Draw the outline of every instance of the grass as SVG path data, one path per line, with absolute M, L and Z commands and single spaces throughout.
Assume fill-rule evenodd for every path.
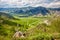
M 16 39 L 12 39 L 12 37 L 16 31 L 16 30 L 23 31 L 21 32 L 25 33 L 26 36 L 23 38 L 19 38 L 16 40 L 56 40 L 54 39 L 58 37 L 59 39 L 60 37 L 60 28 L 59 30 L 60 26 L 60 18 L 59 17 L 53 18 L 53 20 L 51 20 L 52 18 L 47 18 L 49 17 L 45 18 L 46 17 L 42 18 L 38 18 L 30 17 L 23 18 L 25 17 L 21 18 L 17 18 L 20 20 L 2 20 L 5 22 L 1 23 L 0 24 L 0 40 L 14 40 Z M 48 19 L 52 21 L 50 21 L 51 23 L 51 25 L 46 25 L 44 22 L 43 24 L 44 20 Z M 18 25 L 17 26 L 17 24 L 18 24 Z M 55 38 L 55 36 L 56 36 L 56 37 Z

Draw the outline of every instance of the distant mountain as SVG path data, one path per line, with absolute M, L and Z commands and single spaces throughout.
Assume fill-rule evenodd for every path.
M 60 8 L 49 8 L 47 9 L 51 12 L 50 13 L 56 14 L 60 16 Z
M 10 15 L 12 12 L 13 15 L 16 14 L 28 15 L 29 16 L 36 15 L 40 14 L 45 15 L 48 13 L 50 13 L 50 11 L 48 10 L 57 11 L 55 10 L 60 11 L 60 8 L 47 8 L 39 6 L 40 7 L 33 7 L 29 6 L 29 7 L 17 8 L 0 8 L 0 11 L 4 12 L 8 12 Z
M 48 8 L 42 7 L 38 6 L 40 7 L 30 7 L 18 8 L 0 8 L 0 11 L 4 11 L 12 13 L 20 14 L 24 14 L 25 16 L 25 14 L 30 16 L 31 15 L 35 15 L 41 13 L 43 15 L 47 15 L 45 14 L 50 12 L 46 9 Z
M 16 10 L 15 13 L 22 14 L 26 14 L 30 16 L 32 15 L 36 15 L 42 13 L 40 14 L 45 15 L 50 12 L 46 9 L 48 8 L 42 7 L 27 7 L 25 8 L 21 8 L 20 10 Z
M 49 8 L 49 10 L 58 11 L 60 11 L 60 8 Z
M 50 12 L 44 7 L 36 7 L 33 9 L 29 9 L 31 10 L 26 11 L 26 13 L 30 13 L 30 15 L 36 15 L 42 13 L 40 14 L 45 15 Z

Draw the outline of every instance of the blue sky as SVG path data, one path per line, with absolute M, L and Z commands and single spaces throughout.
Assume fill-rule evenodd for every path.
M 31 6 L 35 7 L 39 6 L 50 7 L 60 7 L 60 0 L 0 0 L 0 8 L 13 8 L 20 7 L 18 8 L 22 7 L 26 7 Z

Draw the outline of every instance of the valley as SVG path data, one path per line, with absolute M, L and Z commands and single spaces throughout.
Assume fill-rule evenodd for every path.
M 16 10 L 11 8 L 11 9 L 2 9 L 0 8 L 1 10 L 0 10 L 1 12 L 0 12 L 0 40 L 55 40 L 55 39 L 58 40 L 59 39 L 60 40 L 60 29 L 59 28 L 60 28 L 60 14 L 59 13 L 60 13 L 60 11 L 57 11 L 55 9 L 52 11 L 52 9 L 48 10 L 46 8 L 38 7 L 37 8 L 34 8 L 33 7 L 29 9 L 28 7 L 27 9 L 23 8 L 22 10 L 24 9 L 24 12 L 23 11 L 21 11 L 21 9 L 17 9 Z M 18 31 L 18 32 L 21 31 L 24 37 L 21 37 L 21 36 L 17 38 L 13 38 L 14 34 Z M 2 10 L 5 10 L 5 12 L 3 11 Z M 17 12 L 17 11 L 19 11 Z M 28 11 L 27 11 L 28 10 Z M 19 12 L 19 13 L 18 13 Z M 46 13 L 46 14 L 45 13 Z

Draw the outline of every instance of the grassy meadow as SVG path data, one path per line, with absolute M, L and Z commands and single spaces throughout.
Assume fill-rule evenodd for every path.
M 60 40 L 60 16 L 55 16 L 57 17 L 53 16 L 50 16 L 52 17 L 15 17 L 18 19 L 7 19 L 9 18 L 5 19 L 7 18 L 1 18 L 0 16 L 0 40 Z M 13 39 L 13 36 L 16 31 L 17 30 L 18 30 L 24 33 L 25 34 L 24 38 L 20 37 L 15 39 L 14 37 Z M 46 20 L 48 20 L 48 25 L 45 23 L 43 22 Z M 49 23 L 50 23 L 50 24 L 49 25 Z

